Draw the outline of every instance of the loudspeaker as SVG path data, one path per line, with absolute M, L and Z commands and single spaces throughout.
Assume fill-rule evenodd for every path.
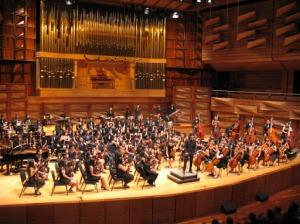
M 236 212 L 237 208 L 234 202 L 230 201 L 228 202 L 226 202 L 221 205 L 221 211 L 226 214 L 231 214 Z
M 266 193 L 262 192 L 257 192 L 256 196 L 255 197 L 256 200 L 262 202 L 267 201 L 269 197 Z

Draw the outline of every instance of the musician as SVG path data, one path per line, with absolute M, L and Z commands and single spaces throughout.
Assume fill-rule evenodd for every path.
M 45 179 L 41 178 L 41 175 L 39 175 L 38 170 L 37 164 L 34 160 L 30 160 L 28 164 L 27 172 L 28 176 L 28 182 L 29 184 L 33 184 L 35 189 L 35 195 L 41 195 L 41 192 L 39 190 L 41 187 L 45 185 Z
M 4 136 L 4 130 L 5 120 L 3 114 L 1 114 L 0 117 L 0 139 L 2 140 Z
M 113 111 L 111 106 L 107 112 L 107 117 L 112 118 L 116 117 L 115 116 L 114 112 Z
M 143 169 L 144 176 L 146 177 L 148 184 L 152 185 L 150 186 L 155 186 L 155 184 L 154 184 L 158 176 L 158 174 L 155 168 L 151 168 L 150 163 L 150 161 L 146 161 L 146 158 L 144 157 L 142 157 L 139 166 L 140 164 L 142 171 Z
M 115 163 L 117 170 L 117 176 L 122 179 L 123 179 L 124 183 L 124 188 L 129 188 L 128 184 L 134 179 L 134 177 L 131 173 L 130 175 L 130 165 L 125 163 L 124 156 L 125 152 L 120 146 L 120 149 L 118 153 L 116 154 Z
M 214 119 L 212 121 L 212 125 L 213 129 L 212 131 L 213 137 L 215 141 L 219 142 L 221 137 L 220 127 L 220 123 L 218 119 L 218 115 L 215 115 Z
M 22 121 L 19 119 L 18 114 L 16 114 L 14 120 L 12 122 L 14 129 L 16 132 L 16 134 L 18 134 L 22 132 Z
M 74 177 L 74 172 L 72 168 L 73 168 L 71 162 L 69 162 L 66 160 L 61 160 L 59 164 L 60 165 L 59 170 L 59 180 L 61 183 L 66 184 L 69 186 L 70 186 L 69 191 L 69 192 L 73 192 L 73 189 L 75 186 L 77 191 L 81 190 L 79 189 L 77 180 Z
M 263 133 L 265 139 L 269 134 L 269 131 L 271 127 L 271 121 L 269 118 L 266 122 L 266 123 L 263 127 Z
M 132 116 L 132 114 L 129 108 L 127 106 L 124 116 L 126 120 L 130 117 Z
M 281 141 L 283 144 L 286 143 L 291 134 L 291 133 L 293 130 L 291 126 L 291 123 L 289 122 L 285 124 L 282 128 L 281 137 Z
M 169 115 L 177 111 L 176 110 L 176 109 L 174 105 L 172 104 L 168 107 L 167 112 L 168 116 Z
M 196 151 L 196 142 L 194 136 L 191 134 L 189 134 L 189 136 L 185 143 L 184 154 L 184 161 L 183 172 L 185 173 L 187 162 L 189 159 L 189 172 L 192 173 L 193 158 Z
M 137 121 L 141 121 L 142 119 L 142 114 L 141 109 L 139 105 L 137 105 L 134 112 L 135 112 L 135 120 Z
M 89 160 L 88 165 L 88 167 L 86 167 L 87 176 L 87 180 L 92 181 L 99 181 L 101 184 L 101 188 L 105 190 L 109 190 L 107 182 L 104 176 L 102 175 L 104 163 L 104 160 L 97 158 L 98 159 L 93 159 Z

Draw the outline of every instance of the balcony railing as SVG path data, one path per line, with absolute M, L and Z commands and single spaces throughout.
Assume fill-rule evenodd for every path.
M 300 94 L 285 93 L 279 92 L 269 92 L 249 91 L 238 91 L 220 90 L 212 90 L 212 97 L 227 98 L 249 99 L 258 100 L 266 100 L 285 101 L 300 101 Z

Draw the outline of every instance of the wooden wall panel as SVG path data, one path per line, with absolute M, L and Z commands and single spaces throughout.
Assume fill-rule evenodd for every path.
M 54 223 L 57 224 L 64 224 L 68 223 L 73 224 L 79 224 L 79 219 L 80 215 L 79 204 L 77 203 L 66 203 L 62 204 L 54 204 Z
M 113 224 L 118 223 L 129 224 L 130 222 L 130 202 L 129 200 L 126 200 L 122 201 L 110 201 L 106 202 L 105 210 L 106 218 L 106 224 Z
M 205 215 L 207 214 L 211 214 L 215 211 L 214 206 L 214 189 L 210 189 L 206 190 L 197 192 L 196 199 L 196 217 L 200 217 Z
M 1 206 L 0 209 L 0 223 L 17 224 L 25 224 L 27 223 L 26 214 L 26 206 L 23 206 L 16 205 L 12 206 Z
M 27 222 L 31 224 L 37 224 L 41 223 L 41 220 L 43 220 L 43 224 L 54 224 L 54 205 L 50 204 L 39 204 L 37 205 L 33 205 L 27 206 Z
M 153 203 L 152 198 L 147 198 L 145 199 L 141 199 L 131 200 L 130 203 L 130 223 L 133 224 L 152 224 L 153 222 L 153 215 L 152 217 L 153 211 Z
M 214 189 L 214 212 L 219 212 L 222 204 L 226 202 L 228 202 L 232 200 L 232 186 L 230 185 L 226 186 L 225 186 Z
M 170 224 L 175 222 L 174 217 L 175 219 L 175 197 L 168 196 L 170 197 L 157 197 L 153 198 L 153 223 L 170 223 Z
M 79 204 L 80 208 L 80 224 L 92 224 L 90 223 L 97 224 L 101 224 L 105 223 L 105 203 L 103 202 L 84 202 L 86 203 L 81 203 Z
M 185 194 L 176 196 L 176 204 L 175 221 L 178 222 L 186 220 L 195 218 L 196 216 L 196 201 L 195 199 L 197 195 L 196 193 L 188 193 L 190 194 Z

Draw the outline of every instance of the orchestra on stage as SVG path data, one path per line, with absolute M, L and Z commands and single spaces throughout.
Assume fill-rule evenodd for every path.
M 141 178 L 151 186 L 154 186 L 160 170 L 166 167 L 180 169 L 184 172 L 192 172 L 197 171 L 217 179 L 222 176 L 222 171 L 235 173 L 239 175 L 246 168 L 255 170 L 262 166 L 271 166 L 275 164 L 286 163 L 293 155 L 292 150 L 295 146 L 295 135 L 293 131 L 291 121 L 283 125 L 272 118 L 267 120 L 263 128 L 264 133 L 262 139 L 257 136 L 253 118 L 247 121 L 243 131 L 239 115 L 235 122 L 222 133 L 218 115 L 214 116 L 211 125 L 211 135 L 206 135 L 204 122 L 199 113 L 192 122 L 192 132 L 188 134 L 177 131 L 174 127 L 180 112 L 172 103 L 164 114 L 159 106 L 154 113 L 144 117 L 142 110 L 138 105 L 132 111 L 127 107 L 123 115 L 116 115 L 112 108 L 99 117 L 79 118 L 72 118 L 65 115 L 56 116 L 46 113 L 41 120 L 33 121 L 27 114 L 23 120 L 16 115 L 10 122 L 1 115 L 0 120 L 0 128 L 2 167 L 6 165 L 6 174 L 11 174 L 15 172 L 25 172 L 27 183 L 34 185 L 36 196 L 41 194 L 39 190 L 49 179 L 50 170 L 49 165 L 53 161 L 57 178 L 53 178 L 68 187 L 68 192 L 82 190 L 84 181 L 97 184 L 104 190 L 109 190 L 113 182 L 120 180 L 124 188 L 129 188 L 132 181 Z M 274 124 L 283 126 L 280 135 L 275 131 Z M 75 174 L 80 171 L 83 180 L 77 180 Z M 109 171 L 109 177 L 103 174 Z M 175 161 L 179 161 L 179 168 Z

